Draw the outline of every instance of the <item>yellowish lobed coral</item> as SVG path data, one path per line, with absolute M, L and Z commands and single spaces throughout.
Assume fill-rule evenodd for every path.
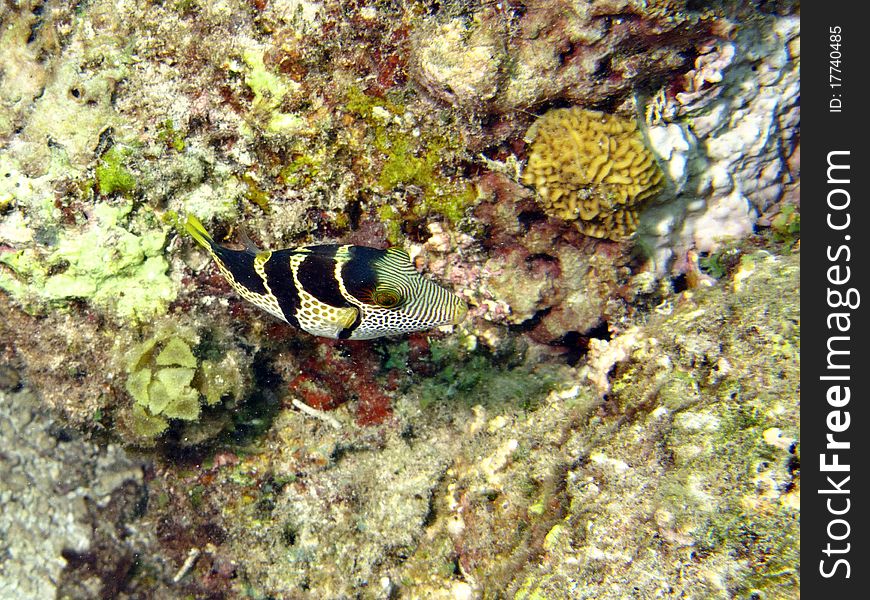
M 200 336 L 189 327 L 162 325 L 150 338 L 130 349 L 125 357 L 128 375 L 124 388 L 134 401 L 126 419 L 132 442 L 147 447 L 168 428 L 171 420 L 187 421 L 191 424 L 184 434 L 187 439 L 196 439 L 202 433 L 194 431 L 195 424 L 203 420 L 201 414 L 201 405 L 214 406 L 224 399 L 238 400 L 246 393 L 247 374 L 238 351 L 233 349 L 223 350 L 223 358 L 219 360 L 199 359 L 191 349 L 200 344 Z M 199 429 L 209 429 L 207 423 Z
M 526 140 L 531 143 L 531 152 L 522 178 L 524 183 L 535 187 L 539 196 L 539 202 L 547 214 L 575 222 L 582 233 L 595 237 L 616 240 L 626 239 L 635 232 L 638 222 L 638 211 L 644 201 L 654 196 L 663 188 L 664 176 L 653 154 L 647 146 L 635 121 L 597 111 L 573 108 L 551 110 L 535 122 L 526 134 Z

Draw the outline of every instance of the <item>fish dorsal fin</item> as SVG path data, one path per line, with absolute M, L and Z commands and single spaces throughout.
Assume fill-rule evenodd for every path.
M 254 243 L 250 238 L 243 224 L 239 224 L 239 233 L 240 239 L 244 246 L 246 251 L 252 254 L 259 254 L 261 251 Z

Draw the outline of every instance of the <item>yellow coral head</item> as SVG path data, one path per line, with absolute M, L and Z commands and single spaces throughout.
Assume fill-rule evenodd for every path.
M 648 147 L 635 121 L 600 112 L 576 108 L 550 110 L 530 128 L 526 137 L 532 144 L 522 183 L 535 187 L 542 207 L 547 214 L 574 222 L 580 231 L 589 236 L 618 240 L 630 237 L 638 226 L 638 213 L 644 202 L 660 192 L 664 186 L 664 176 L 652 152 Z

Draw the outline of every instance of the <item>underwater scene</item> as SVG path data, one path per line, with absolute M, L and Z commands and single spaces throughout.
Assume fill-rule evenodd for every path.
M 329 599 L 791 599 L 799 597 L 800 447 L 800 4 L 790 0 L 468 0 L 9 0 L 0 14 L 0 599 L 260 600 Z

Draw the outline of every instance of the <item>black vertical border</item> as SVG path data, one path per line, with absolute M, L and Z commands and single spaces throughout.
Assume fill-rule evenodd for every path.
M 868 80 L 870 73 L 870 33 L 862 4 L 841 2 L 803 2 L 801 18 L 801 164 L 802 214 L 801 257 L 802 356 L 801 361 L 801 589 L 804 598 L 867 598 L 870 575 L 870 541 L 867 527 L 870 445 L 870 421 L 867 408 L 870 359 L 865 313 L 870 309 L 870 292 L 866 284 L 867 261 L 870 256 L 870 219 L 867 208 L 870 171 L 867 146 L 870 142 Z M 829 289 L 844 292 L 851 287 L 861 294 L 858 308 L 832 307 L 828 301 Z M 832 34 L 840 27 L 840 63 L 842 87 L 831 86 Z M 850 388 L 850 402 L 843 407 L 830 406 L 827 396 L 830 386 L 839 384 Z M 848 356 L 838 355 L 838 363 L 849 364 L 849 369 L 828 369 L 830 336 L 848 336 L 833 343 L 836 348 L 849 351 Z M 832 211 L 827 196 L 836 188 L 848 192 L 848 207 Z M 848 313 L 848 333 L 828 328 L 831 313 Z M 821 471 L 822 454 L 830 465 L 836 453 L 840 464 L 849 464 L 849 472 Z M 829 154 L 832 161 L 851 168 L 832 170 L 833 179 L 849 179 L 848 183 L 830 183 L 828 179 Z M 850 442 L 849 450 L 826 448 L 829 432 L 837 442 Z M 844 424 L 846 410 L 850 416 L 847 430 L 835 433 L 829 429 L 829 418 L 836 429 Z M 846 271 L 849 266 L 850 281 L 839 285 L 831 284 L 829 275 L 842 279 Z M 843 205 L 847 196 L 840 192 L 832 193 L 833 204 Z M 849 226 L 839 231 L 830 228 L 828 219 L 840 227 L 849 213 Z M 844 515 L 832 515 L 826 502 L 830 499 L 833 510 L 850 509 Z M 829 375 L 848 375 L 849 381 L 823 380 Z M 849 562 L 849 578 L 844 564 L 834 565 L 838 558 Z M 829 493 L 838 486 L 849 493 Z M 832 550 L 849 550 L 825 554 L 829 543 Z M 834 113 L 838 99 L 843 106 Z

